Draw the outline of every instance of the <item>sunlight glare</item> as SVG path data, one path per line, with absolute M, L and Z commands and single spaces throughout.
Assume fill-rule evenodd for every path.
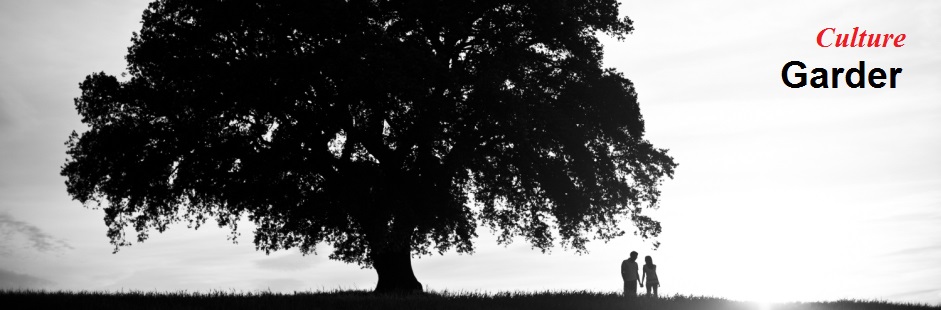
M 771 310 L 772 308 L 772 303 L 768 301 L 758 301 L 754 303 L 756 303 L 757 307 L 758 310 Z

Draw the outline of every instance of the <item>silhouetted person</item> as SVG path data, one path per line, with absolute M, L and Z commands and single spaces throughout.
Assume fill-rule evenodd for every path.
M 647 288 L 647 295 L 650 296 L 652 291 L 653 296 L 658 296 L 659 280 L 656 271 L 656 265 L 652 263 L 652 259 L 651 256 L 645 256 L 645 264 L 643 267 L 643 275 L 642 280 L 646 279 Z
M 642 287 L 644 286 L 640 281 L 640 277 L 638 273 L 638 266 L 636 262 L 638 255 L 637 251 L 631 251 L 629 259 L 622 261 L 621 268 L 621 273 L 624 284 L 624 297 L 627 299 L 633 299 L 637 294 L 637 283 Z

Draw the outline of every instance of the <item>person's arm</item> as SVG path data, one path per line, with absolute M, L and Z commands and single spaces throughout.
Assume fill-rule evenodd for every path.
M 637 280 L 641 288 L 642 286 L 643 288 L 643 283 L 641 282 L 639 274 L 637 274 L 636 268 L 635 270 L 635 277 Z
M 660 287 L 660 284 L 659 277 L 656 273 L 656 268 L 654 268 L 653 271 L 653 275 L 656 275 L 657 277 L 657 282 L 656 286 L 659 287 Z
M 646 276 L 647 272 L 647 268 L 645 266 L 643 269 L 643 275 L 641 279 L 641 282 L 643 282 Z

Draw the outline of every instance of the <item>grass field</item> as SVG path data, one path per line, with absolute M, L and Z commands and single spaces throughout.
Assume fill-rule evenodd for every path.
M 301 292 L 287 294 L 263 292 L 240 293 L 223 291 L 207 293 L 169 292 L 60 292 L 38 291 L 0 291 L 0 303 L 3 309 L 37 309 L 44 308 L 71 309 L 649 309 L 653 310 L 668 309 L 684 310 L 701 309 L 800 310 L 873 309 L 941 309 L 937 306 L 890 303 L 879 301 L 863 301 L 845 300 L 830 302 L 763 304 L 735 301 L 709 297 L 678 296 L 655 298 L 638 298 L 628 303 L 617 294 L 588 292 L 498 293 L 493 294 L 436 292 L 410 295 L 378 295 L 363 291 Z

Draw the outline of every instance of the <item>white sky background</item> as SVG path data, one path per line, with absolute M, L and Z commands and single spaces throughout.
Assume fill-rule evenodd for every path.
M 590 245 L 590 254 L 581 256 L 558 248 L 546 256 L 520 241 L 504 249 L 482 230 L 474 256 L 449 254 L 412 260 L 419 280 L 432 290 L 471 291 L 526 290 L 620 290 L 619 264 L 631 249 L 653 257 L 661 275 L 661 292 L 781 301 L 857 298 L 941 304 L 941 86 L 941 3 L 935 1 L 873 2 L 790 1 L 787 6 L 754 1 L 727 2 L 701 1 L 638 3 L 632 0 L 621 7 L 635 22 L 636 30 L 624 43 L 606 39 L 606 66 L 615 66 L 635 83 L 646 121 L 648 138 L 680 162 L 675 179 L 665 181 L 661 209 L 653 213 L 664 227 L 659 251 L 632 236 Z M 102 70 L 115 75 L 125 71 L 124 55 L 148 1 L 32 1 L 0 0 L 0 288 L 24 287 L 78 290 L 270 290 L 373 289 L 376 273 L 316 256 L 303 257 L 294 250 L 264 255 L 252 246 L 250 225 L 244 225 L 238 246 L 226 241 L 226 231 L 211 226 L 195 231 L 179 226 L 112 255 L 101 210 L 85 209 L 68 197 L 59 169 L 65 158 L 64 142 L 71 131 L 83 128 L 72 102 L 85 75 Z M 854 67 L 863 59 L 868 67 L 901 67 L 897 89 L 836 89 L 788 88 L 781 82 L 781 67 L 790 60 L 801 60 L 810 67 Z M 903 48 L 859 49 L 820 48 L 814 43 L 817 32 L 826 26 L 849 32 L 856 25 L 871 32 L 908 34 Z

